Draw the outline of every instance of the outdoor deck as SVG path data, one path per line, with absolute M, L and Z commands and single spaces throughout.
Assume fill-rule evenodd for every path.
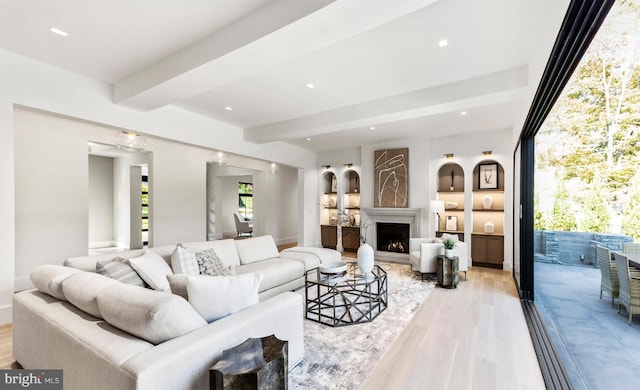
M 603 299 L 599 300 L 600 269 L 582 266 L 569 266 L 536 262 L 534 270 L 535 274 L 535 302 L 555 345 L 573 386 L 577 390 L 587 389 L 591 390 L 602 389 L 610 390 L 619 389 L 628 389 L 637 385 L 640 372 L 640 316 L 634 316 L 632 326 L 627 323 L 627 313 L 623 307 L 621 314 L 617 313 L 617 300 L 614 308 L 610 306 L 611 300 L 607 293 L 603 293 Z

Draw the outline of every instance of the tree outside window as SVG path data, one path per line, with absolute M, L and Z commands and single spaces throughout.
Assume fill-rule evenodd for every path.
M 239 182 L 238 187 L 238 198 L 239 202 L 238 207 L 238 213 L 247 220 L 253 220 L 253 187 L 252 183 Z

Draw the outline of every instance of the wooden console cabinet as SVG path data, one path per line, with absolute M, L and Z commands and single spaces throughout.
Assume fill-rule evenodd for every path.
M 360 227 L 356 226 L 354 227 L 350 227 L 344 226 L 346 227 L 342 227 L 342 243 L 344 251 L 353 252 L 357 252 L 360 245 Z
M 322 247 L 327 248 L 336 249 L 337 245 L 337 225 L 321 225 L 321 237 Z
M 472 257 L 473 265 L 477 265 L 498 268 L 502 268 L 504 259 L 504 238 L 502 235 L 482 234 L 473 233 L 471 238 L 472 238 L 471 249 L 472 247 Z

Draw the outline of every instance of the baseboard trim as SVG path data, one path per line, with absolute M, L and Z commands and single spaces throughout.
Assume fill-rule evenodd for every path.
M 572 386 L 556 350 L 534 302 L 523 298 L 521 302 L 527 324 L 539 363 L 547 390 L 572 390 Z
M 7 306 L 0 307 L 0 324 L 3 325 L 8 324 L 12 324 L 12 305 L 5 305 Z

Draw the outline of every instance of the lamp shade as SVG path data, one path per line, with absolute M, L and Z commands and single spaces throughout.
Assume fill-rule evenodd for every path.
M 431 200 L 430 203 L 430 208 L 431 212 L 438 213 L 444 212 L 445 210 L 444 201 L 438 200 Z

